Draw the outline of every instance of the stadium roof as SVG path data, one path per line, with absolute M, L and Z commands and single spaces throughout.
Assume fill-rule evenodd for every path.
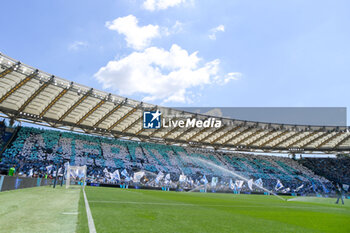
M 8 117 L 18 120 L 52 127 L 98 135 L 136 140 L 182 145 L 192 145 L 198 147 L 212 147 L 218 149 L 226 149 L 244 151 L 303 153 L 350 153 L 350 133 L 348 127 L 294 125 L 267 123 L 221 118 L 223 125 L 218 128 L 185 128 L 177 127 L 169 129 L 162 128 L 153 130 L 142 129 L 143 110 L 153 110 L 157 109 L 180 118 L 185 115 L 202 120 L 207 119 L 211 116 L 200 114 L 190 113 L 170 108 L 166 108 L 129 99 L 84 86 L 47 73 L 21 63 L 5 55 L 0 54 L 0 111 Z

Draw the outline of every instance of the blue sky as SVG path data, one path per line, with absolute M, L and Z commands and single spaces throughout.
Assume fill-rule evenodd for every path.
M 96 88 L 135 99 L 168 106 L 277 107 L 303 107 L 342 106 L 349 107 L 350 41 L 350 1 L 246 1 L 182 0 L 154 0 L 145 5 L 146 0 L 106 0 L 102 1 L 82 0 L 69 1 L 19 0 L 2 2 L 0 48 L 2 53 L 57 76 Z

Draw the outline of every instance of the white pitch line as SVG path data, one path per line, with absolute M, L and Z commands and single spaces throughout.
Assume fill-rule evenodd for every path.
M 64 212 L 61 214 L 68 215 L 78 215 L 78 212 Z
M 347 210 L 343 208 L 334 207 L 328 206 L 330 207 L 317 207 L 297 206 L 287 206 L 283 205 L 279 206 L 266 206 L 260 205 L 262 206 L 255 205 L 257 206 L 249 205 L 228 205 L 208 204 L 204 205 L 198 204 L 178 203 L 174 203 L 150 202 L 140 202 L 120 201 L 109 201 L 98 200 L 94 201 L 89 201 L 92 203 L 108 203 L 123 204 L 154 205 L 158 205 L 179 206 L 187 206 L 208 207 L 226 207 L 247 208 L 252 208 L 250 207 L 259 208 L 276 208 L 307 209 L 311 210 L 315 209 L 317 210 L 326 209 L 340 210 L 342 211 Z
M 86 210 L 88 221 L 89 232 L 92 233 L 96 233 L 96 229 L 95 226 L 91 212 L 89 205 L 89 203 L 86 196 L 85 190 L 83 189 L 84 198 Z

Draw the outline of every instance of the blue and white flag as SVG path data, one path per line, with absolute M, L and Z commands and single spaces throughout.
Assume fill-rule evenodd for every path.
M 276 183 L 275 190 L 277 191 L 284 187 L 280 180 L 277 180 L 277 185 Z
M 236 180 L 235 183 L 235 188 L 236 190 L 240 190 L 242 188 L 244 181 L 240 180 Z
M 121 172 L 122 173 L 120 174 L 126 178 L 130 177 L 129 176 L 129 175 L 126 169 L 125 169 Z
M 164 175 L 160 170 L 155 180 L 156 185 L 157 184 L 163 179 Z
M 260 178 L 254 182 L 256 186 L 261 187 L 263 187 L 263 182 L 261 178 Z
M 205 175 L 204 175 L 201 180 L 201 182 L 205 184 L 205 186 L 208 182 L 208 181 Z
M 120 176 L 118 168 L 117 170 L 115 170 L 112 174 L 112 179 L 114 179 L 118 181 L 120 181 Z
M 165 180 L 170 180 L 171 178 L 169 173 L 165 176 Z
M 347 192 L 349 189 L 349 185 L 345 184 L 343 184 L 343 189 Z

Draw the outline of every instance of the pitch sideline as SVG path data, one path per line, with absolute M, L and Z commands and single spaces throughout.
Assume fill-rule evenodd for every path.
M 86 196 L 85 189 L 83 189 L 83 192 L 85 204 L 86 210 L 88 221 L 89 232 L 92 233 L 96 233 L 96 230 L 93 218 L 91 212 L 88 201 Z

